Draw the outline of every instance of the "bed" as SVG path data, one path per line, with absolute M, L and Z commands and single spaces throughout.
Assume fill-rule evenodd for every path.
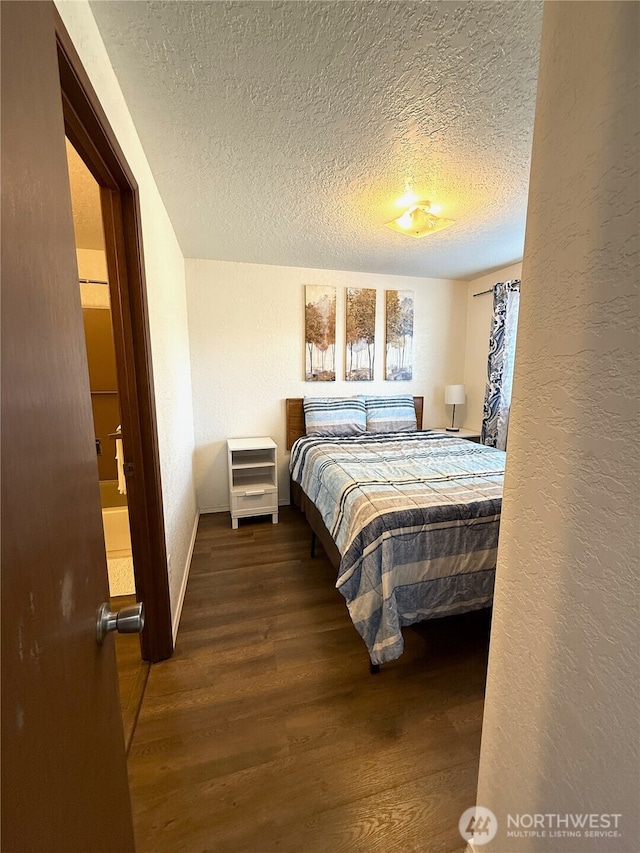
M 345 598 L 352 622 L 367 646 L 372 672 L 403 653 L 402 627 L 420 621 L 488 607 L 492 603 L 505 459 L 505 452 L 433 430 L 421 430 L 422 398 L 413 398 L 418 429 L 410 432 L 367 432 L 344 436 L 306 435 L 303 398 L 287 399 L 287 448 L 291 450 L 290 469 L 293 503 L 300 508 L 337 571 L 336 586 Z

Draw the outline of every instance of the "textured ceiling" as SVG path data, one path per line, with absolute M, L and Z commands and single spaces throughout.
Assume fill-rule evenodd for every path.
M 185 257 L 466 279 L 522 258 L 542 10 L 540 2 L 380 2 L 128 2 L 95 0 L 91 5 Z M 417 241 L 383 226 L 399 213 L 394 201 L 408 189 L 442 207 L 442 215 L 456 221 L 452 227 Z

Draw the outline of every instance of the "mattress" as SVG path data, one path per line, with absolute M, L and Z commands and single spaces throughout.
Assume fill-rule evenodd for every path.
M 489 606 L 492 602 L 505 462 L 505 452 L 435 431 L 376 434 L 331 438 L 309 436 L 298 439 L 291 450 L 290 475 L 317 509 L 340 554 L 336 586 L 345 598 L 351 619 L 366 644 L 372 663 L 379 664 L 398 658 L 403 651 L 402 627 L 426 619 L 461 613 Z

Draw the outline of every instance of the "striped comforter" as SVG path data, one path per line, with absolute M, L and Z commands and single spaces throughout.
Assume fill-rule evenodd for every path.
M 366 643 L 372 663 L 382 663 L 398 658 L 403 650 L 401 627 L 424 619 L 465 612 L 488 606 L 492 600 L 505 459 L 505 452 L 437 432 L 417 432 L 409 435 L 393 433 L 334 438 L 302 437 L 293 446 L 290 464 L 292 480 L 299 484 L 318 509 L 342 556 L 336 585 L 345 598 L 352 621 Z

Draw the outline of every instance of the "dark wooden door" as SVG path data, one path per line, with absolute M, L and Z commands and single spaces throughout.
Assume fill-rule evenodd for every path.
M 2 342 L 2 850 L 8 853 L 60 851 L 133 851 L 134 845 L 113 636 L 99 647 L 95 638 L 98 606 L 109 598 L 87 368 L 75 252 L 52 2 L 2 2 Z

